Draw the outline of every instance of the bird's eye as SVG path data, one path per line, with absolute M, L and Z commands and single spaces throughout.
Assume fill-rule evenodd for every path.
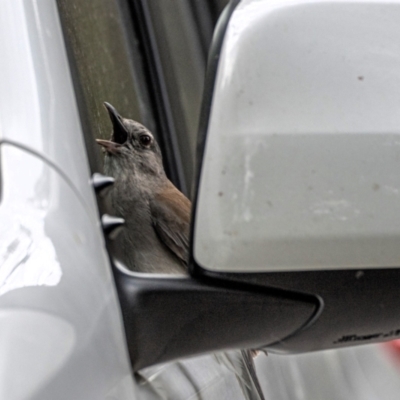
M 147 147 L 151 144 L 152 140 L 152 138 L 148 135 L 141 135 L 139 139 L 141 144 L 146 147 Z

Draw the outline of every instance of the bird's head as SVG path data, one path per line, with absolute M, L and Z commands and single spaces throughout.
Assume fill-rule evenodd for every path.
M 161 177 L 165 176 L 160 149 L 155 139 L 148 129 L 138 122 L 128 119 L 123 118 L 111 104 L 105 102 L 104 104 L 109 114 L 113 127 L 113 131 L 110 140 L 96 139 L 97 143 L 102 146 L 105 153 L 105 172 L 116 178 L 121 177 L 125 175 L 134 173 L 139 175 Z

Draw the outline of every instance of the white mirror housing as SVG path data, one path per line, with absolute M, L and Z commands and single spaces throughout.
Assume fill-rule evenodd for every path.
M 400 253 L 400 43 L 400 1 L 297 1 L 287 0 L 271 1 L 243 0 L 238 4 L 229 20 L 221 48 L 210 110 L 195 213 L 193 256 L 198 265 L 207 270 L 233 272 L 252 272 L 384 268 L 399 267 Z

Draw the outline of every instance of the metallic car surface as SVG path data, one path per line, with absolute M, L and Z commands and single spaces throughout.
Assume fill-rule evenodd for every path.
M 0 398 L 9 399 L 72 399 L 105 399 L 109 393 L 116 393 L 121 398 L 129 398 L 133 390 L 117 298 L 100 228 L 88 212 L 75 191 L 53 166 L 38 156 L 16 146 L 2 143 L 1 148 L 2 198 L 0 206 L 0 335 L 1 339 Z
M 1 167 L 0 240 L 0 335 L 1 339 L 0 360 L 0 399 L 70 399 L 133 398 L 133 385 L 118 302 L 100 225 L 95 197 L 90 184 L 90 175 L 64 43 L 55 2 L 49 0 L 41 1 L 3 1 L 0 16 L 0 47 L 2 55 L 0 59 L 0 153 Z
M 94 196 L 88 182 L 89 171 L 68 62 L 56 4 L 52 1 L 3 0 L 1 4 L 2 8 L 0 15 L 0 46 L 2 54 L 0 61 L 1 74 L 0 79 L 0 141 L 19 144 L 43 156 L 57 166 L 76 189 L 84 202 L 89 213 L 94 218 L 97 210 L 93 206 Z

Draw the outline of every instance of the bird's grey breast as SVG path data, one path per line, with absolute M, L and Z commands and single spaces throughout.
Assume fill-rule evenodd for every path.
M 129 269 L 141 272 L 176 273 L 183 273 L 185 270 L 182 264 L 177 258 L 165 245 L 160 239 L 154 229 L 150 205 L 159 184 L 140 175 L 131 172 L 130 175 L 118 176 L 113 189 L 110 194 L 111 203 L 114 214 L 125 219 L 125 227 L 116 240 L 118 256 L 121 260 Z

